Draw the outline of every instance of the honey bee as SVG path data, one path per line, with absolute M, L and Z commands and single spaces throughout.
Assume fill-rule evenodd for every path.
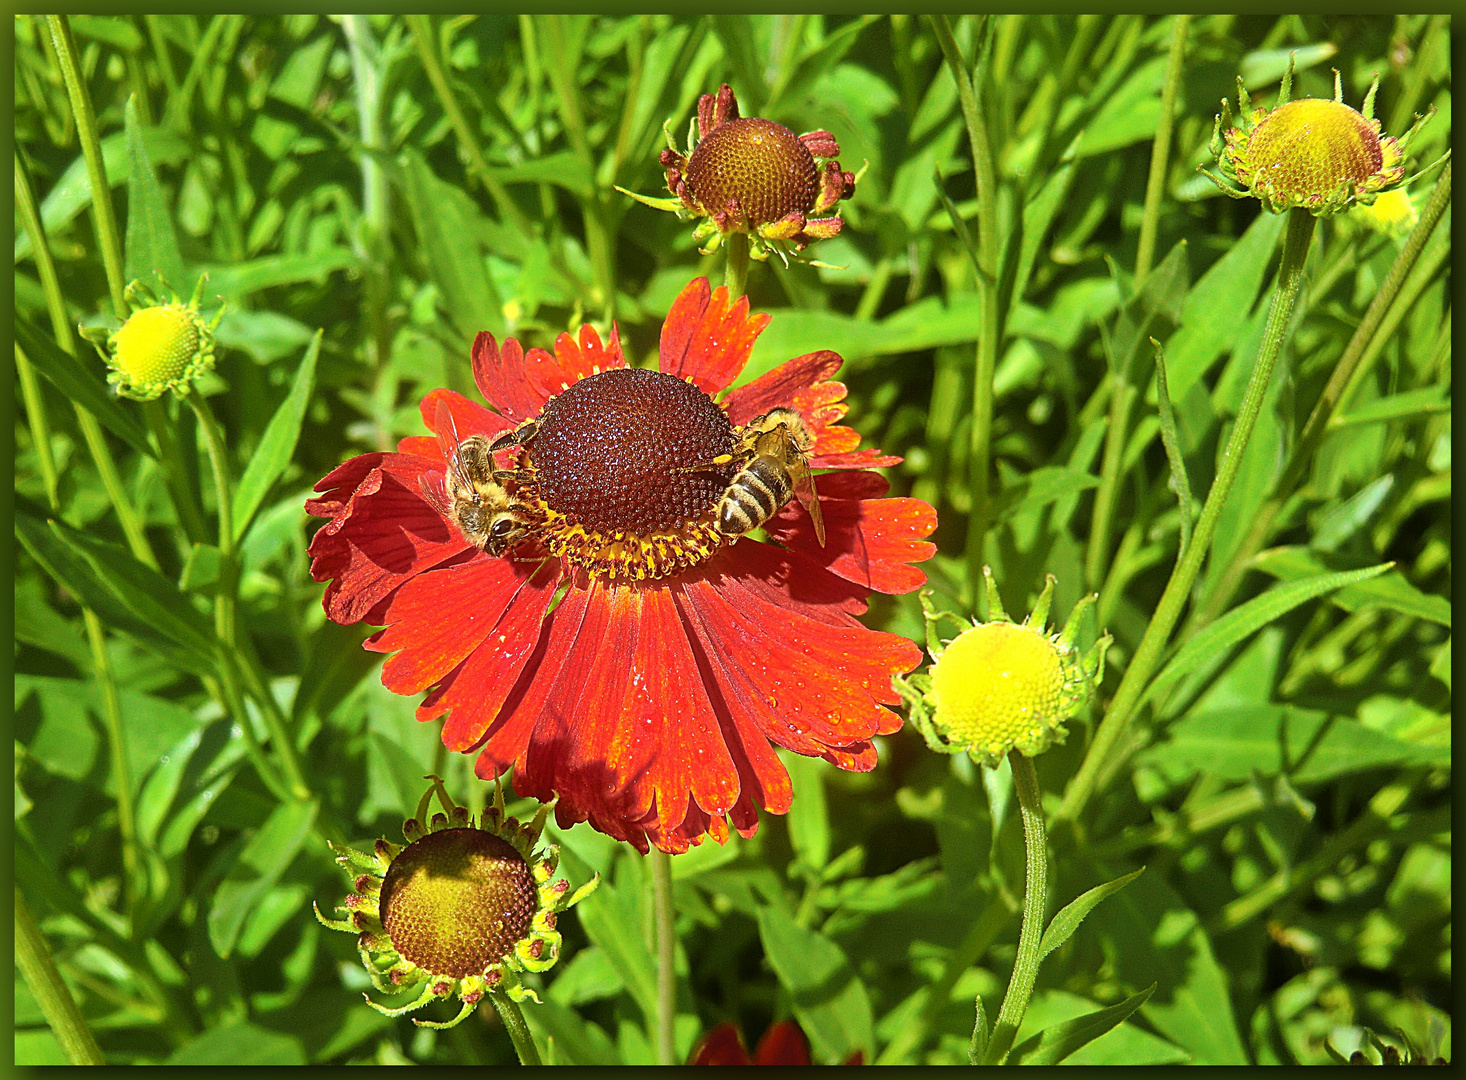
M 454 525 L 468 542 L 495 557 L 503 556 L 533 531 L 533 520 L 510 494 L 503 480 L 517 474 L 496 469 L 489 438 L 476 434 L 459 441 L 450 414 L 446 424 L 439 423 L 439 441 L 447 461 L 447 471 L 440 476 L 425 474 L 420 477 L 420 487 L 429 504 Z M 446 438 L 443 433 L 445 426 L 452 435 Z
M 716 508 L 717 526 L 720 532 L 735 539 L 766 523 L 794 496 L 809 513 L 819 544 L 825 546 L 825 529 L 808 457 L 816 438 L 801 415 L 793 408 L 779 407 L 754 418 L 741 431 L 744 453 L 749 455 L 727 486 Z

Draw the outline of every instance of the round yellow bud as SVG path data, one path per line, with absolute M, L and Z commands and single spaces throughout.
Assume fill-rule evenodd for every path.
M 1065 715 L 1067 672 L 1053 640 L 1035 629 L 1008 622 L 993 622 L 971 628 L 958 636 L 944 651 L 930 673 L 937 725 L 952 741 L 972 748 L 985 756 L 1000 757 L 1014 748 L 1031 755 L 1047 748 Z

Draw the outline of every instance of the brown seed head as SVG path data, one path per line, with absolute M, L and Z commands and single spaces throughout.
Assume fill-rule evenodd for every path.
M 774 223 L 792 212 L 808 212 L 813 208 L 820 191 L 819 177 L 814 157 L 796 135 L 783 125 L 761 118 L 730 119 L 714 128 L 697 145 L 687 163 L 686 180 L 691 195 L 711 214 L 726 211 L 730 202 L 735 202 L 749 228 Z

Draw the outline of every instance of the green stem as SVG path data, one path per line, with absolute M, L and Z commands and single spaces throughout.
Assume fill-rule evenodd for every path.
M 1357 371 L 1365 369 L 1394 329 L 1384 326 L 1387 314 L 1396 324 L 1409 307 L 1394 304 L 1451 200 L 1451 162 L 1447 163 L 1419 220 L 1351 338 L 1303 428 L 1269 497 L 1254 515 L 1246 537 L 1212 589 L 1189 619 L 1185 629 L 1193 633 L 1219 616 L 1230 603 L 1252 559 L 1271 538 L 1280 511 L 1299 484 L 1328 431 L 1328 424 Z
M 42 404 L 41 393 L 34 370 L 27 357 L 19 345 L 15 343 L 14 350 L 16 367 L 37 464 L 46 492 L 48 503 L 54 511 L 59 512 L 59 480 L 54 456 L 52 451 L 50 427 Z
M 126 318 L 122 253 L 109 181 L 106 175 L 93 109 L 77 60 L 75 44 L 67 15 L 47 15 L 48 24 L 67 88 L 90 181 L 95 223 L 115 314 L 120 318 Z
M 1039 789 L 1032 759 L 1015 750 L 1008 755 L 1023 825 L 1026 855 L 1026 876 L 1022 921 L 1014 968 L 985 1053 L 984 1064 L 1003 1064 L 1010 1049 L 1031 997 L 1041 959 L 1039 951 L 1044 925 L 1047 879 L 1046 837 Z
M 1139 288 L 1151 269 L 1155 251 L 1161 203 L 1164 196 L 1174 115 L 1174 106 L 1181 79 L 1181 72 L 1190 15 L 1183 14 L 1175 16 L 1170 47 L 1167 74 L 1162 99 L 1161 114 L 1154 140 L 1135 266 L 1135 288 Z
M 15 961 L 70 1063 L 76 1065 L 106 1065 L 105 1058 L 54 962 L 44 939 L 19 889 L 15 887 Z
M 541 1066 L 542 1062 L 531 1032 L 518 1004 L 503 991 L 495 989 L 488 991 L 488 997 L 504 1025 L 509 1035 L 521 1064 L 527 1066 Z
M 750 258 L 750 238 L 745 234 L 738 231 L 729 235 L 724 242 L 726 252 L 725 279 L 724 283 L 729 295 L 730 303 L 746 294 L 746 281 Z
M 658 1065 L 676 1065 L 674 1033 L 676 983 L 675 964 L 676 933 L 670 856 L 663 851 L 653 850 L 650 855 L 656 935 L 657 969 L 657 1007 L 655 1041 Z
M 219 673 L 225 694 L 237 708 L 236 714 L 241 727 L 248 730 L 251 722 L 239 699 L 237 677 L 241 670 L 249 680 L 250 672 L 237 640 L 236 601 L 237 569 L 235 565 L 231 496 L 223 434 L 206 401 L 195 391 L 190 391 L 185 398 L 196 414 L 210 460 L 218 505 L 218 545 L 221 552 L 221 575 L 215 598 L 215 630 L 224 653 L 220 658 Z M 253 687 L 270 733 L 275 753 L 280 760 L 291 796 L 304 801 L 311 797 L 295 748 L 267 686 Z
M 1217 473 L 1195 528 L 1190 545 L 1178 561 L 1143 636 L 1078 771 L 1065 793 L 1058 817 L 1073 824 L 1088 801 L 1105 758 L 1129 726 L 1145 688 L 1158 665 L 1214 537 L 1220 515 L 1235 480 L 1284 341 L 1303 278 L 1304 267 L 1316 220 L 1307 210 L 1296 208 L 1289 211 L 1280 269 L 1261 345 L 1235 424 L 1219 462 Z
M 23 227 L 30 237 L 32 250 L 57 344 L 68 354 L 76 356 L 75 339 L 46 235 L 36 205 L 28 174 L 18 152 L 15 156 L 14 189 Z M 141 519 L 127 495 L 118 470 L 99 423 L 90 412 L 73 402 L 79 427 L 131 551 L 139 561 L 156 570 L 158 565 L 146 537 Z
M 1100 481 L 1095 493 L 1085 563 L 1085 578 L 1091 588 L 1102 589 L 1110 565 L 1110 536 L 1132 409 L 1139 392 L 1132 382 L 1132 356 L 1113 357 L 1117 367 L 1108 377 L 1113 386 Z M 1154 140 L 1135 266 L 1134 287 L 1138 292 L 1152 267 L 1169 158 L 1175 100 L 1180 81 L 1189 16 L 1178 15 L 1174 24 L 1160 120 Z
M 978 256 L 977 278 L 981 315 L 975 362 L 969 459 L 971 501 L 966 548 L 967 574 L 966 601 L 975 605 L 990 517 L 989 494 L 989 472 L 994 398 L 993 381 L 1001 332 L 998 281 L 996 174 L 988 136 L 981 76 L 969 80 L 946 14 L 930 17 L 941 48 L 956 83 L 973 158 L 977 200 Z M 983 20 L 977 32 L 980 41 L 987 21 Z

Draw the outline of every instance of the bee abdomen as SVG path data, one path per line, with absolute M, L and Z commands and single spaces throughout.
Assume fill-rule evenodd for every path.
M 718 506 L 718 528 L 724 534 L 737 536 L 748 532 L 767 521 L 789 500 L 792 490 L 787 473 L 777 462 L 762 458 L 757 458 L 735 476 Z

